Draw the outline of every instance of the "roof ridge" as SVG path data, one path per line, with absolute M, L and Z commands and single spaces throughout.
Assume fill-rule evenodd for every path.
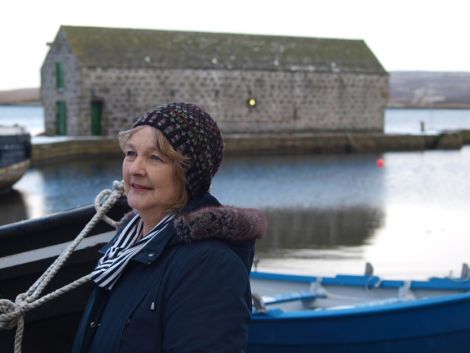
M 83 66 L 118 67 L 139 67 L 169 69 L 256 70 L 283 71 L 355 72 L 367 74 L 386 74 L 385 70 L 363 39 L 320 38 L 256 34 L 208 32 L 200 32 L 130 28 L 72 26 L 62 25 L 58 31 L 65 33 L 65 39 Z

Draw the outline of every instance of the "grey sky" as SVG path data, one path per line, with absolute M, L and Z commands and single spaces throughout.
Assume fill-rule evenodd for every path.
M 0 40 L 2 44 L 0 72 L 0 90 L 27 87 L 35 87 L 40 85 L 39 71 L 47 51 L 46 42 L 52 41 L 61 24 L 72 25 L 225 32 L 317 37 L 364 39 L 387 70 L 470 71 L 470 54 L 468 20 L 470 1 L 466 0 L 352 0 L 238 0 L 234 1 L 212 0 L 79 0 L 11 0 L 3 3 L 0 18 Z

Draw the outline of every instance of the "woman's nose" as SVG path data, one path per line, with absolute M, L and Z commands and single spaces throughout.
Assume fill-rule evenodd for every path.
M 129 168 L 129 172 L 133 175 L 140 175 L 145 174 L 145 166 L 143 158 L 139 156 L 140 157 L 135 158 L 133 162 L 131 164 Z

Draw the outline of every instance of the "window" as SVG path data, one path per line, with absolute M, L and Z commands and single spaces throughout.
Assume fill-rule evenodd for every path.
M 64 71 L 63 64 L 60 62 L 56 62 L 56 86 L 57 90 L 62 90 L 64 87 Z

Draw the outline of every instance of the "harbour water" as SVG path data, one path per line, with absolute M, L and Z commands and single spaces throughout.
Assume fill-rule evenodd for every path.
M 44 115 L 42 106 L 21 106 L 9 105 L 1 106 L 0 104 L 0 125 L 10 125 L 17 124 L 26 127 L 33 137 L 34 136 L 44 132 Z
M 331 275 L 337 273 L 362 273 L 366 262 L 373 263 L 377 275 L 395 278 L 423 278 L 431 276 L 459 275 L 461 263 L 470 261 L 470 146 L 456 151 L 394 152 L 379 154 L 301 155 L 228 157 L 214 181 L 212 191 L 223 203 L 237 206 L 261 208 L 269 218 L 269 232 L 266 238 L 260 241 L 257 248 L 258 268 L 263 270 L 320 275 Z M 104 188 L 109 188 L 113 180 L 120 179 L 120 160 L 96 159 L 85 161 L 74 161 L 31 169 L 15 186 L 15 191 L 2 197 L 0 205 L 0 225 L 23 219 L 39 217 L 93 202 L 95 195 Z M 420 121 L 426 120 L 426 127 L 437 129 L 470 128 L 470 111 L 428 111 L 388 110 L 386 118 L 386 132 L 420 133 Z M 380 158 L 385 162 L 381 168 L 377 163 Z

